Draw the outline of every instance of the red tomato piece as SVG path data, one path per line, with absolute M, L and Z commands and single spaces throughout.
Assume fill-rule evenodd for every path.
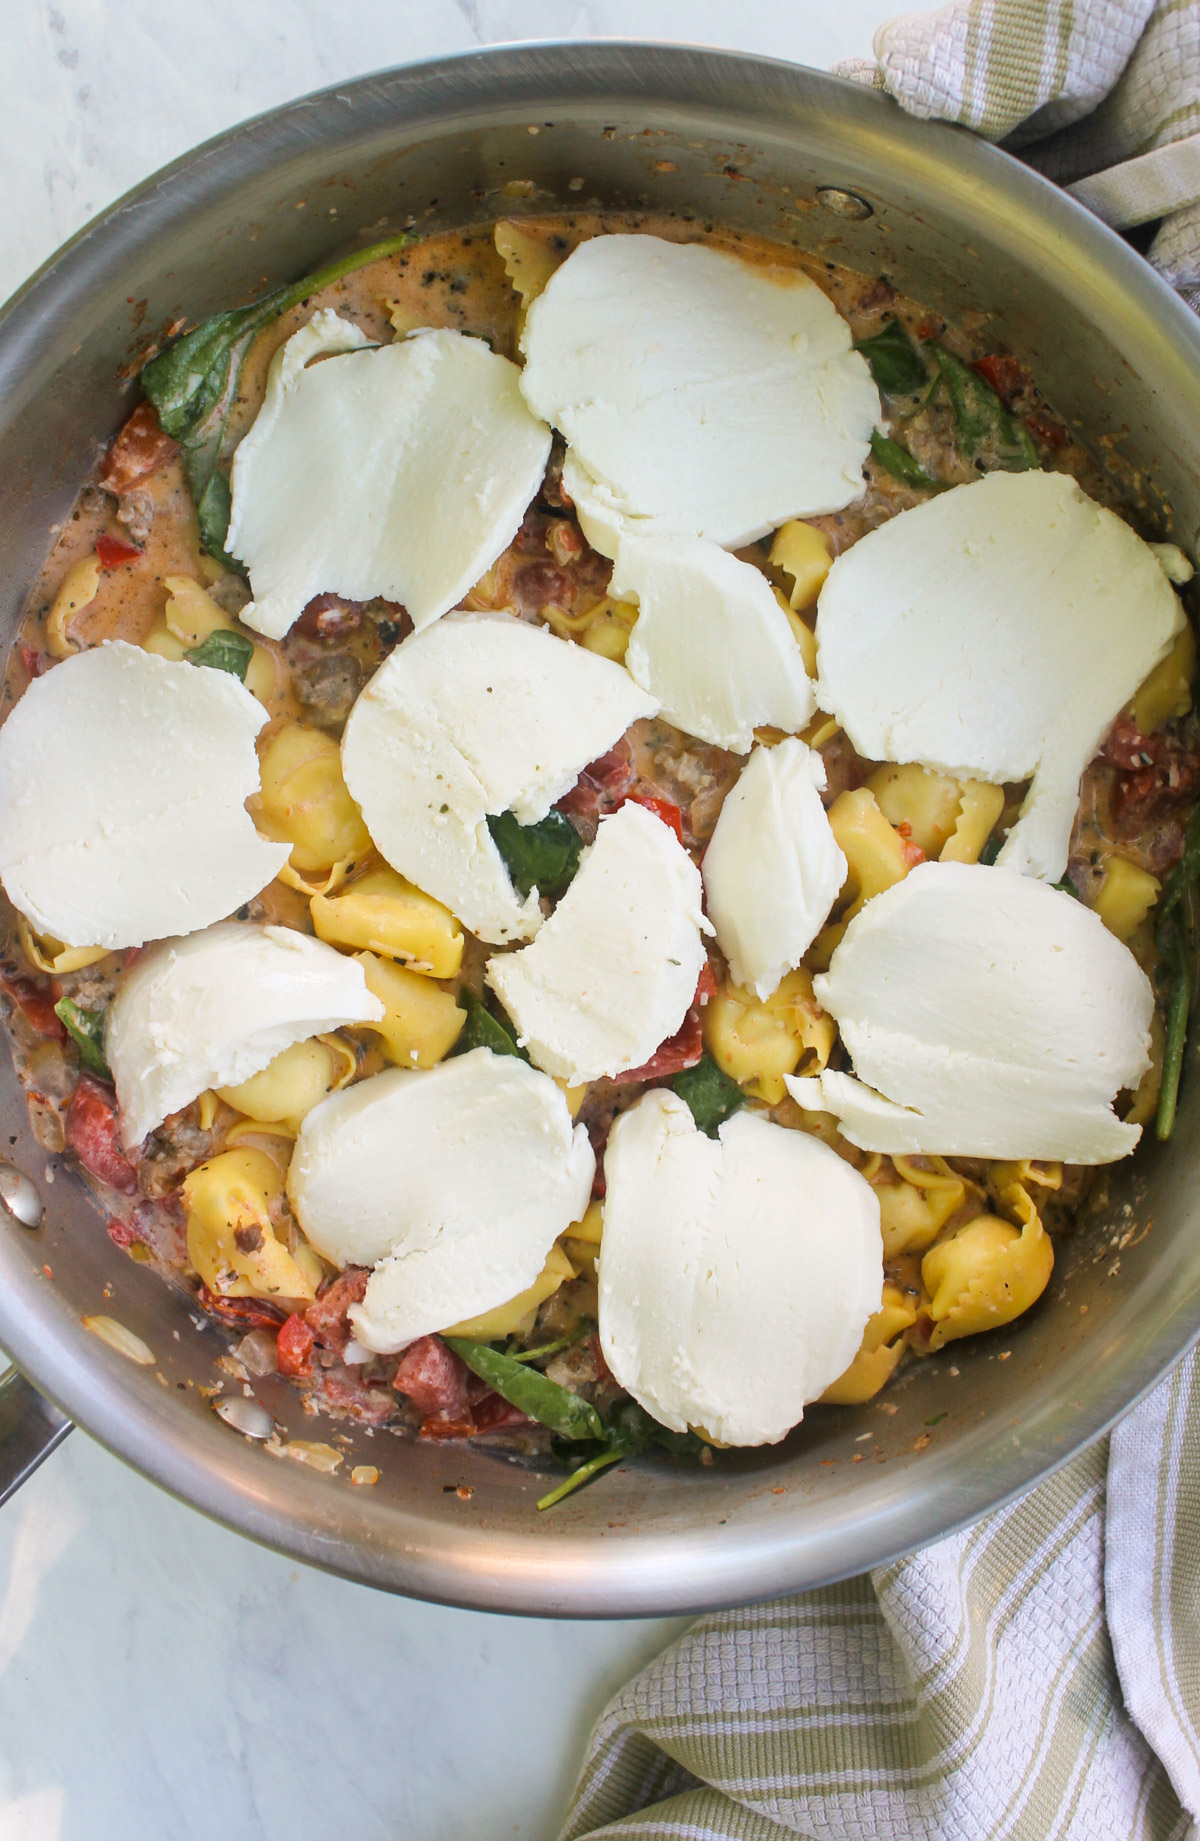
M 973 363 L 972 367 L 989 385 L 1007 406 L 1011 407 L 1013 400 L 1029 387 L 1031 380 L 1024 366 L 1012 354 L 986 354 Z
M 39 1035 L 52 1040 L 66 1040 L 67 1031 L 56 1013 L 53 1007 L 62 995 L 57 980 L 51 980 L 47 987 L 36 985 L 31 979 L 13 974 L 2 974 L 0 978 L 0 987 L 18 1009 L 29 1024 Z
M 312 1372 L 311 1356 L 315 1341 L 314 1332 L 302 1313 L 291 1313 L 279 1328 L 277 1340 L 278 1367 L 281 1374 L 295 1378 L 310 1376 Z
M 396 1390 L 404 1394 L 419 1411 L 428 1416 L 436 1415 L 448 1420 L 470 1418 L 467 1387 L 468 1369 L 436 1335 L 426 1335 L 410 1345 L 401 1357 L 393 1383 Z
M 526 1415 L 496 1392 L 489 1390 L 472 1409 L 475 1431 L 479 1433 L 502 1431 L 517 1428 L 531 1423 Z
M 557 809 L 582 820 L 594 822 L 601 816 L 617 810 L 635 780 L 632 753 L 628 743 L 622 738 L 613 748 L 583 769 L 575 786 L 558 803 Z
M 707 958 L 698 979 L 695 996 L 693 1002 L 695 1007 L 702 1007 L 716 994 L 718 987 L 716 973 L 711 961 Z
M 650 811 L 673 831 L 682 846 L 683 840 L 683 830 L 682 813 L 678 805 L 664 797 L 646 794 L 630 793 L 622 803 L 635 803 Z
M 1033 434 L 1047 445 L 1056 450 L 1064 444 L 1067 431 L 1063 425 L 1049 417 L 1033 414 L 1025 417 L 1026 425 Z
M 21 652 L 22 660 L 27 673 L 31 679 L 39 677 L 44 673 L 48 665 L 47 656 L 35 648 L 28 646 L 21 646 Z
M 205 1311 L 228 1327 L 242 1330 L 261 1329 L 277 1332 L 287 1315 L 282 1308 L 264 1299 L 245 1296 L 224 1296 L 210 1290 L 207 1286 L 201 1285 L 196 1298 Z
M 127 420 L 110 447 L 99 475 L 99 486 L 119 498 L 142 483 L 174 457 L 179 445 L 161 429 L 154 405 L 143 401 Z
M 703 1040 L 698 1010 L 694 1007 L 689 1009 L 679 1031 L 660 1045 L 647 1062 L 636 1068 L 621 1072 L 613 1077 L 614 1084 L 622 1085 L 668 1077 L 694 1066 L 700 1061 L 703 1051 Z
M 117 536 L 106 533 L 97 538 L 95 547 L 97 556 L 105 570 L 133 562 L 143 556 L 144 552 L 140 547 Z
M 134 1193 L 137 1188 L 137 1175 L 121 1149 L 118 1134 L 116 1106 L 110 1090 L 91 1075 L 82 1074 L 73 1095 L 65 1119 L 66 1142 L 85 1169 L 103 1183 L 124 1193 Z
M 475 1424 L 470 1412 L 466 1412 L 456 1417 L 438 1414 L 428 1415 L 423 1419 L 419 1429 L 419 1437 L 439 1440 L 472 1437 L 475 1431 Z

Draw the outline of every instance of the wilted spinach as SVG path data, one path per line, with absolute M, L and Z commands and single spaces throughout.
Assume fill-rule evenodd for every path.
M 1010 413 L 994 390 L 974 369 L 938 343 L 931 343 L 928 348 L 935 357 L 941 379 L 945 384 L 956 429 L 965 457 L 972 460 L 981 457 L 987 448 L 997 466 L 1003 470 L 1016 471 L 1038 468 L 1040 464 L 1034 442 L 1022 423 Z
M 910 489 L 935 491 L 943 489 L 943 484 L 926 474 L 909 452 L 893 439 L 877 429 L 872 433 L 870 445 L 872 453 L 877 462 L 893 477 Z
M 194 665 L 213 668 L 230 673 L 244 683 L 253 654 L 253 642 L 245 635 L 232 630 L 216 629 L 201 644 L 185 652 L 186 661 Z
M 55 1013 L 64 1025 L 79 1051 L 81 1063 L 86 1070 L 108 1080 L 112 1078 L 104 1050 L 106 1011 L 83 1009 L 68 997 L 63 997 L 54 1005 Z
M 712 1138 L 716 1134 L 718 1127 L 745 1103 L 745 1096 L 737 1082 L 723 1071 L 706 1050 L 698 1063 L 676 1075 L 670 1084 L 674 1092 L 687 1102 L 697 1128 Z
M 915 394 L 924 389 L 929 375 L 924 357 L 901 323 L 893 318 L 887 322 L 879 333 L 856 343 L 854 349 L 865 356 L 878 389 L 891 396 Z
M 565 814 L 552 810 L 541 820 L 529 825 L 522 825 L 511 811 L 487 818 L 488 828 L 518 893 L 524 900 L 535 886 L 541 896 L 556 899 L 566 891 L 578 868 L 583 841 Z
M 528 1062 L 529 1057 L 517 1044 L 515 1033 L 507 1022 L 499 1020 L 471 991 L 463 990 L 459 993 L 461 1004 L 466 1012 L 466 1020 L 451 1052 L 455 1055 L 464 1054 L 481 1047 L 490 1049 L 493 1053 L 514 1056 Z

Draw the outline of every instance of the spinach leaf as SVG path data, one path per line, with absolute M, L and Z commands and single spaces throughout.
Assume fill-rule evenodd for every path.
M 894 318 L 889 320 L 878 334 L 856 343 L 854 349 L 865 357 L 878 388 L 890 396 L 916 394 L 924 388 L 928 379 L 927 367 L 922 354 L 900 322 Z
M 600 1449 L 584 1456 L 564 1482 L 538 1501 L 537 1508 L 543 1510 L 550 1508 L 584 1485 L 604 1467 L 657 1445 L 676 1456 L 695 1456 L 704 1448 L 704 1442 L 693 1432 L 676 1433 L 658 1423 L 635 1401 L 627 1398 L 614 1406 L 605 1429 L 603 1445 Z M 556 1453 L 570 1462 L 576 1455 L 575 1451 L 558 1452 L 556 1440 Z
M 553 1341 L 531 1349 L 509 1348 L 504 1352 L 513 1360 L 522 1364 L 528 1364 L 548 1358 L 574 1345 L 585 1335 L 595 1328 L 594 1322 L 584 1318 L 570 1331 Z
M 708 1052 L 704 1051 L 698 1064 L 677 1074 L 670 1083 L 673 1091 L 685 1100 L 691 1110 L 697 1128 L 710 1137 L 715 1136 L 719 1126 L 745 1103 L 745 1096 L 737 1083 L 721 1069 Z
M 602 1469 L 634 1453 L 633 1445 L 617 1442 L 586 1459 L 560 1484 L 537 1501 L 536 1508 L 540 1511 L 548 1510 L 566 1497 L 585 1484 Z
M 213 668 L 228 672 L 244 683 L 247 671 L 253 655 L 253 642 L 245 635 L 233 630 L 217 629 L 200 644 L 185 653 L 186 661 L 194 665 Z
M 1156 1122 L 1156 1134 L 1160 1141 L 1167 1141 L 1173 1132 L 1195 982 L 1197 889 L 1200 884 L 1200 806 L 1196 807 L 1190 820 L 1180 860 L 1167 879 L 1156 922 L 1156 940 L 1170 973 L 1163 1069 Z
M 71 999 L 64 996 L 53 1008 L 78 1048 L 82 1065 L 88 1071 L 110 1081 L 112 1077 L 104 1052 L 104 1037 L 106 1013 L 102 1010 L 84 1010 Z
M 1038 468 L 1040 464 L 1033 441 L 1023 424 L 1008 411 L 996 393 L 977 372 L 941 345 L 935 343 L 930 346 L 947 390 L 957 432 L 967 458 L 976 459 L 987 448 L 996 465 L 1003 470 L 1018 471 Z
M 1069 894 L 1077 900 L 1081 899 L 1078 891 L 1074 884 L 1067 875 L 1063 879 L 1051 885 L 1055 890 Z
M 463 990 L 459 994 L 462 1007 L 466 1010 L 466 1021 L 450 1053 L 455 1056 L 484 1046 L 497 1054 L 515 1056 L 528 1062 L 529 1058 L 525 1051 L 518 1046 L 512 1026 L 493 1015 L 471 991 Z
M 516 1359 L 485 1344 L 454 1336 L 443 1336 L 442 1341 L 481 1379 L 511 1404 L 562 1437 L 572 1440 L 605 1440 L 605 1428 L 594 1406 Z
M 195 503 L 203 548 L 231 568 L 239 567 L 224 551 L 231 502 L 228 481 L 218 467 L 245 354 L 259 331 L 311 295 L 369 263 L 401 250 L 413 241 L 412 233 L 404 232 L 341 258 L 298 282 L 279 288 L 250 305 L 212 316 L 176 340 L 144 367 L 140 375 L 144 392 L 157 411 L 161 428 L 181 444 L 187 480 Z
M 1003 846 L 1005 839 L 993 836 L 988 839 L 981 850 L 978 861 L 982 866 L 994 866 Z
M 511 811 L 487 818 L 488 828 L 519 895 L 523 900 L 535 886 L 541 895 L 555 900 L 565 892 L 578 868 L 582 845 L 581 837 L 564 814 L 552 810 L 541 821 L 523 826 Z
M 907 450 L 877 428 L 872 434 L 870 444 L 872 453 L 877 462 L 893 477 L 910 489 L 941 491 L 944 484 L 927 475 Z

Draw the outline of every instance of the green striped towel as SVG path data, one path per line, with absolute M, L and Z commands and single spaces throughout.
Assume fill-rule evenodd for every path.
M 704 1618 L 615 1698 L 594 1731 L 561 1841 L 631 1836 L 706 1841 L 1032 1841 L 1200 1841 L 1200 1359 L 1192 1354 L 1114 1430 L 1016 1503 L 892 1566 L 837 1586 Z M 875 37 L 876 59 L 841 71 L 884 88 L 916 115 L 955 120 L 1010 146 L 1120 227 L 1162 217 L 1150 258 L 1195 306 L 1200 306 L 1200 0 L 992 0 L 955 0 L 935 13 L 898 18 Z

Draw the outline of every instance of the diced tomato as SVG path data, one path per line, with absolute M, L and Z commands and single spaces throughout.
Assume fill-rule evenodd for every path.
M 527 1416 L 496 1392 L 490 1390 L 472 1409 L 475 1431 L 481 1433 L 514 1429 L 531 1423 Z
M 693 1006 L 687 1013 L 680 1029 L 660 1046 L 647 1062 L 636 1068 L 619 1073 L 613 1077 L 615 1085 L 623 1085 L 668 1077 L 694 1066 L 700 1061 L 703 1051 L 703 1041 L 699 1011 Z
M 347 1312 L 351 1305 L 361 1303 L 371 1274 L 369 1268 L 349 1266 L 326 1284 L 305 1311 L 304 1316 L 318 1344 L 339 1356 L 343 1355 L 351 1333 Z
M 1031 413 L 1025 417 L 1026 425 L 1033 434 L 1047 445 L 1056 450 L 1062 447 L 1066 439 L 1067 431 L 1062 424 L 1049 417 Z
M 21 651 L 22 660 L 27 673 L 31 679 L 39 678 L 48 667 L 49 662 L 46 655 L 34 647 L 22 646 Z
M 681 809 L 678 805 L 664 797 L 631 792 L 622 803 L 635 803 L 650 811 L 672 830 L 681 845 L 683 842 L 683 826 Z
M 54 1006 L 61 996 L 61 988 L 56 980 L 50 980 L 48 986 L 39 986 L 29 978 L 7 973 L 0 976 L 0 987 L 35 1031 L 46 1039 L 65 1040 L 67 1032 L 59 1017 L 55 1013 Z
M 902 851 L 908 870 L 926 861 L 926 854 L 920 846 L 910 839 L 904 839 L 902 845 Z
M 108 570 L 132 562 L 143 556 L 144 552 L 140 547 L 114 535 L 105 533 L 98 537 L 95 545 L 96 553 L 103 567 Z
M 140 1239 L 134 1222 L 128 1219 L 112 1218 L 107 1224 L 106 1232 L 111 1242 L 120 1249 L 126 1250 Z
M 583 769 L 575 786 L 558 803 L 558 809 L 574 817 L 594 821 L 601 815 L 610 813 L 620 806 L 634 781 L 633 757 L 629 745 L 623 738 L 613 748 Z
M 414 1342 L 401 1357 L 393 1383 L 396 1390 L 406 1395 L 413 1405 L 425 1415 L 438 1415 L 448 1420 L 469 1418 L 466 1367 L 436 1335 L 427 1335 Z
M 201 1284 L 197 1294 L 198 1302 L 207 1313 L 229 1327 L 243 1330 L 260 1329 L 278 1331 L 287 1314 L 282 1308 L 265 1299 L 247 1296 L 223 1296 Z
M 278 1365 L 280 1373 L 294 1378 L 310 1376 L 312 1372 L 311 1356 L 315 1341 L 314 1331 L 301 1313 L 290 1314 L 279 1328 L 277 1340 Z
M 134 1193 L 137 1188 L 137 1175 L 120 1148 L 115 1102 L 110 1089 L 90 1075 L 84 1073 L 80 1078 L 67 1111 L 64 1128 L 66 1141 L 84 1167 L 101 1182 L 124 1193 Z
M 1115 722 L 1100 750 L 1103 760 L 1124 772 L 1133 772 L 1154 765 L 1157 751 L 1154 739 L 1143 735 L 1129 717 L 1121 716 Z
M 178 443 L 161 430 L 155 406 L 145 401 L 135 409 L 111 445 L 99 476 L 99 486 L 119 498 L 142 483 L 174 457 L 178 451 Z
M 590 1338 L 590 1347 L 596 1370 L 596 1378 L 599 1383 L 611 1382 L 614 1378 L 605 1358 L 601 1344 L 600 1336 L 598 1331 L 593 1331 Z
M 711 961 L 707 958 L 699 976 L 693 1003 L 697 1007 L 702 1007 L 717 993 L 718 985 L 716 973 Z
M 1012 354 L 988 354 L 973 362 L 972 368 L 985 380 L 1007 406 L 1011 407 L 1013 400 L 1029 387 L 1031 380 L 1024 366 Z

